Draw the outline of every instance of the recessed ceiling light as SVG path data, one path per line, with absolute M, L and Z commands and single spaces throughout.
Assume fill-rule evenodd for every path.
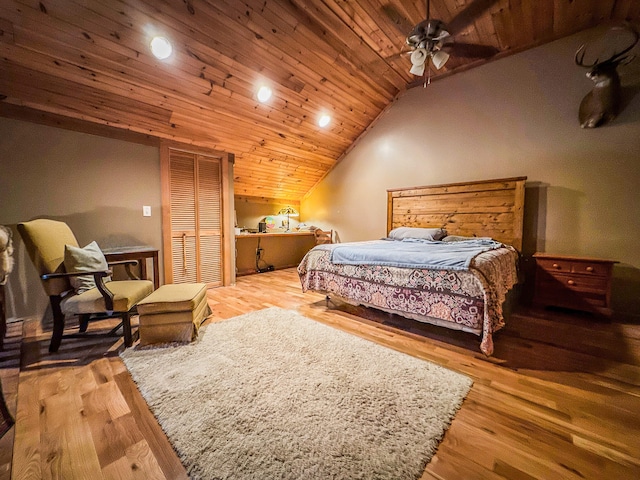
M 151 40 L 150 45 L 151 50 L 154 56 L 159 59 L 163 60 L 169 57 L 172 53 L 172 47 L 170 42 L 164 37 L 156 36 Z
M 265 86 L 261 86 L 258 91 L 257 93 L 257 97 L 259 101 L 263 103 L 267 101 L 271 98 L 272 92 L 272 91 L 269 87 Z
M 326 127 L 330 122 L 331 121 L 331 117 L 329 115 L 325 114 L 324 114 L 322 115 L 321 115 L 318 121 L 318 125 L 322 128 Z

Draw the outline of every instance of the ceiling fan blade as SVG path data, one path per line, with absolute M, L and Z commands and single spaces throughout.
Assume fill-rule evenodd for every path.
M 453 35 L 463 30 L 474 21 L 474 20 L 499 1 L 500 0 L 474 0 L 450 20 L 447 24 L 447 30 Z
M 493 46 L 460 42 L 456 42 L 444 46 L 443 49 L 458 57 L 475 58 L 487 58 L 497 54 L 500 50 Z
M 401 60 L 405 58 L 410 60 L 410 56 L 413 51 L 413 49 L 410 50 L 404 50 L 386 57 L 383 57 L 386 62 L 396 62 Z

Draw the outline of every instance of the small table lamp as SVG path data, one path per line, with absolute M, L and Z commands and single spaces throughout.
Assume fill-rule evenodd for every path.
M 286 231 L 287 233 L 290 229 L 290 216 L 295 216 L 293 217 L 299 216 L 299 214 L 294 208 L 290 206 L 286 206 L 286 207 L 281 208 L 277 214 L 278 215 L 286 215 L 287 217 L 287 222 Z

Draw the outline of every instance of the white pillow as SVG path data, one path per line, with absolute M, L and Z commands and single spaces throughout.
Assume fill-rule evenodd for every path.
M 66 272 L 70 273 L 90 271 L 101 271 L 108 270 L 108 264 L 104 255 L 95 241 L 82 248 L 69 245 L 65 245 L 64 264 Z M 70 277 L 70 282 L 76 292 L 80 294 L 96 287 L 93 275 L 81 275 L 83 276 Z M 104 277 L 105 282 L 111 280 L 111 277 Z
M 407 238 L 411 238 L 435 241 L 439 240 L 446 236 L 446 230 L 439 228 L 428 228 L 406 227 L 399 227 L 390 231 L 388 237 L 394 240 L 401 240 Z

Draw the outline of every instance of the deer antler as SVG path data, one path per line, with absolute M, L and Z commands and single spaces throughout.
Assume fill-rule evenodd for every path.
M 625 48 L 621 51 L 613 54 L 610 58 L 601 62 L 597 57 L 593 64 L 585 65 L 584 62 L 584 58 L 586 50 L 586 44 L 582 44 L 576 52 L 575 57 L 575 63 L 579 66 L 587 68 L 592 68 L 598 65 L 607 64 L 615 64 L 623 61 L 627 57 L 622 57 L 625 55 L 638 43 L 640 36 L 638 32 L 630 25 L 626 25 L 623 27 L 614 27 L 614 29 L 623 29 L 631 32 L 634 38 L 630 45 Z
M 591 68 L 595 66 L 598 62 L 598 58 L 593 64 L 588 65 L 584 65 L 583 61 L 584 59 L 586 49 L 586 45 L 582 44 L 576 52 L 574 60 L 575 60 L 576 65 L 587 68 Z

